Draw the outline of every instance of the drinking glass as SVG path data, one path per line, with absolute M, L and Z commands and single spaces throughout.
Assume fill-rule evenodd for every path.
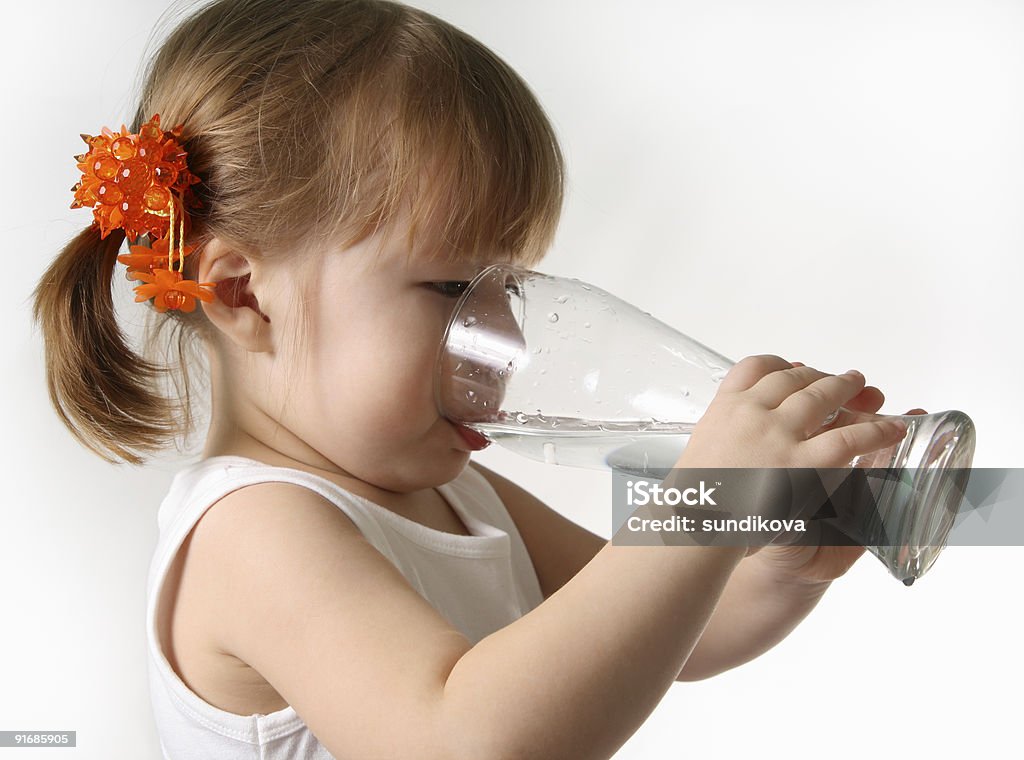
M 436 364 L 435 391 L 439 411 L 480 447 L 491 440 L 526 457 L 553 464 L 617 470 L 643 477 L 675 467 L 695 425 L 714 398 L 719 384 L 735 362 L 600 288 L 576 279 L 555 276 L 505 264 L 487 266 L 472 280 L 456 304 L 446 328 Z M 895 445 L 853 458 L 848 467 L 899 470 L 899 477 L 886 480 L 871 515 L 857 529 L 857 538 L 899 579 L 908 585 L 926 572 L 944 547 L 962 498 L 975 446 L 975 428 L 966 413 L 952 410 L 929 414 L 899 416 L 907 425 L 907 435 Z M 839 408 L 823 421 L 821 430 L 888 416 Z M 885 543 L 868 543 L 884 535 Z

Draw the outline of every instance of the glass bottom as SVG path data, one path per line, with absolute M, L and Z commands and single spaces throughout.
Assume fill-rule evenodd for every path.
M 975 446 L 975 430 L 970 417 L 956 410 L 925 415 L 899 415 L 908 425 L 908 433 L 897 445 L 851 461 L 853 467 L 882 468 L 888 472 L 876 497 L 876 510 L 868 511 L 864 521 L 856 527 L 857 536 L 851 536 L 865 547 L 885 565 L 891 574 L 908 586 L 927 572 L 945 546 L 963 499 L 969 477 Z M 880 417 L 846 412 L 852 417 Z

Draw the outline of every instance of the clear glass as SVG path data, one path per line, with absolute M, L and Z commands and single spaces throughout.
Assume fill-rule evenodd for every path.
M 440 347 L 435 378 L 436 401 L 442 415 L 521 455 L 552 464 L 615 469 L 643 476 L 673 467 L 733 361 L 600 288 L 573 278 L 563 278 L 508 265 L 493 265 L 478 273 L 456 304 Z M 909 432 L 897 445 L 852 459 L 850 467 L 898 469 L 906 473 L 878 497 L 876 520 L 882 519 L 884 533 L 864 525 L 861 535 L 889 535 L 886 545 L 866 546 L 897 578 L 909 585 L 929 569 L 944 546 L 959 507 L 974 452 L 975 428 L 967 414 L 953 410 L 924 415 L 903 415 Z M 839 408 L 823 422 L 822 429 L 885 416 Z M 939 477 L 948 470 L 959 470 L 963 476 Z

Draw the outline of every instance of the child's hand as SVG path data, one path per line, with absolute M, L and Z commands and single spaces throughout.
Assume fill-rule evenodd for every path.
M 902 439 L 907 430 L 885 421 L 869 421 L 821 430 L 830 413 L 841 406 L 874 412 L 885 398 L 877 388 L 865 388 L 863 374 L 831 375 L 769 354 L 745 357 L 730 369 L 705 413 L 695 427 L 689 443 L 676 464 L 680 471 L 690 468 L 843 468 L 857 456 L 890 446 Z M 760 492 L 757 505 L 744 505 L 753 515 L 763 508 L 767 513 L 786 496 Z M 747 557 L 758 553 L 761 547 L 753 546 L 747 549 Z M 798 563 L 801 567 L 811 558 L 801 554 Z
M 677 466 L 681 468 L 723 467 L 728 468 L 843 468 L 855 457 L 893 445 L 905 435 L 905 430 L 886 421 L 869 421 L 821 430 L 827 418 L 837 407 L 876 410 L 885 399 L 879 389 L 865 386 L 861 373 L 833 375 L 772 355 L 747 356 L 732 367 L 722 382 L 713 400 L 697 424 Z

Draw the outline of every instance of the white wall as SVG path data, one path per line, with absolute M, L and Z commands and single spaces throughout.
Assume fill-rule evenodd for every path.
M 568 159 L 570 191 L 556 245 L 540 269 L 597 283 L 735 360 L 752 353 L 775 353 L 834 373 L 856 367 L 888 395 L 882 413 L 957 408 L 970 413 L 978 428 L 977 467 L 1022 464 L 1019 326 L 1024 238 L 1024 6 L 1007 0 L 699 2 L 487 2 L 423 0 L 416 3 L 476 35 L 523 74 L 548 110 Z M 18 4 L 3 28 L 2 222 L 7 270 L 0 328 L 9 365 L 4 378 L 4 491 L 0 529 L 0 729 L 77 729 L 79 748 L 58 755 L 90 758 L 158 756 L 145 680 L 144 582 L 155 537 L 155 510 L 179 461 L 169 457 L 142 470 L 107 465 L 74 442 L 48 406 L 40 340 L 29 322 L 29 294 L 49 258 L 88 221 L 88 211 L 69 209 L 80 133 L 129 120 L 135 69 L 163 1 Z M 949 547 L 921 582 L 906 589 L 868 554 L 838 582 L 791 637 L 752 663 L 705 682 L 676 685 L 616 759 L 694 756 L 841 757 L 1006 753 L 1017 733 L 1022 633 L 1019 598 L 1021 548 Z M 609 475 L 539 464 L 492 447 L 476 456 L 595 532 L 610 535 Z

